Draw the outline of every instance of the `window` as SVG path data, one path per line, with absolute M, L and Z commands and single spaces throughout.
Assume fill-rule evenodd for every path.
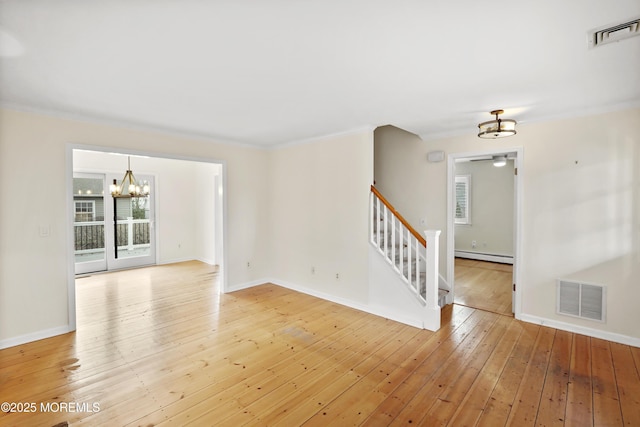
M 469 200 L 470 175 L 457 175 L 455 178 L 455 224 L 464 224 L 468 225 L 471 223 L 470 219 Z
M 95 221 L 95 201 L 91 200 L 87 201 L 74 201 L 75 222 L 86 222 Z

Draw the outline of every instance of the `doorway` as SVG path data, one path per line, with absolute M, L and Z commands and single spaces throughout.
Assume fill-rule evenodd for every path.
M 75 230 L 76 222 L 93 222 L 94 228 L 102 228 L 101 237 L 94 249 L 93 260 L 102 265 L 89 267 L 91 271 L 104 271 L 158 264 L 167 264 L 194 260 L 217 266 L 222 289 L 226 283 L 225 224 L 226 181 L 224 160 L 170 156 L 112 148 L 68 144 L 67 149 L 68 161 L 67 190 L 67 201 L 70 211 L 68 227 L 68 243 L 69 263 L 68 270 L 69 322 L 75 330 L 76 257 Z M 125 199 L 115 201 L 116 224 L 113 220 L 114 204 L 109 187 L 114 177 L 119 184 L 127 168 L 127 156 L 131 156 L 131 167 L 137 181 L 147 180 L 150 186 L 150 195 L 143 204 Z M 99 197 L 94 197 L 93 203 L 79 204 L 77 217 L 74 197 L 78 192 L 76 178 L 94 179 L 91 189 L 91 194 L 99 193 Z M 120 230 L 119 237 L 115 235 L 116 226 L 127 230 Z M 119 249 L 117 259 L 113 250 L 116 245 Z
M 450 288 L 448 303 L 456 303 L 502 314 L 519 316 L 520 304 L 518 287 L 519 267 L 520 195 L 522 151 L 519 147 L 514 149 L 455 154 L 449 155 L 448 174 L 448 203 L 447 272 Z

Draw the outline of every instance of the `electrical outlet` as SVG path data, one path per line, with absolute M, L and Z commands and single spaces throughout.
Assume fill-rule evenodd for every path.
M 336 279 L 339 279 L 339 273 L 336 273 Z
M 472 240 L 471 245 L 472 248 L 476 248 L 477 244 L 477 241 L 476 240 Z
M 250 263 L 248 260 L 247 264 L 247 268 L 250 268 Z

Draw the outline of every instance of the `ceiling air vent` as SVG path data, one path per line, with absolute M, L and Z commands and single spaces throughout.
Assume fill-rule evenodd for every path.
M 592 30 L 588 32 L 588 47 L 591 48 L 610 43 L 615 42 L 631 37 L 640 35 L 640 17 L 627 22 L 599 28 Z

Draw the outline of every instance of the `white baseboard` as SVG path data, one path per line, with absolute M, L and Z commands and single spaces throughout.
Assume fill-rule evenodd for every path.
M 40 340 L 74 331 L 69 325 L 65 325 L 45 330 L 35 332 L 23 335 L 2 340 L 0 340 L 0 349 L 3 349 L 31 342 Z
M 454 256 L 457 258 L 461 258 L 478 260 L 492 262 L 508 264 L 514 264 L 513 256 L 499 255 L 495 255 L 479 253 L 462 251 L 454 251 Z
M 275 283 L 271 280 L 273 279 L 265 278 L 248 282 L 235 285 L 231 285 L 224 291 L 228 293 L 237 291 L 250 288 L 256 286 L 268 283 Z
M 570 332 L 619 343 L 636 347 L 640 347 L 640 338 L 633 337 L 615 333 L 600 330 L 554 320 L 526 314 L 520 314 L 519 320 Z
M 195 259 L 193 258 L 186 257 L 184 258 L 180 258 L 165 260 L 159 261 L 155 264 L 158 265 L 164 265 L 178 263 L 192 261 Z

